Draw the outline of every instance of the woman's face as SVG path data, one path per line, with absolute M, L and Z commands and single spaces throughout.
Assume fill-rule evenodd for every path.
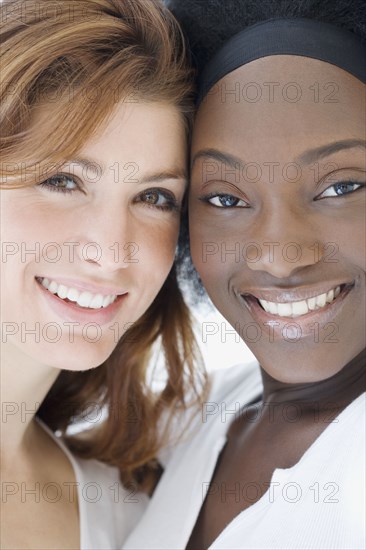
M 271 376 L 285 382 L 317 381 L 332 376 L 364 348 L 365 328 L 365 170 L 365 86 L 343 70 L 321 61 L 293 56 L 274 56 L 261 59 L 241 67 L 221 80 L 211 91 L 200 106 L 194 132 L 192 159 L 192 181 L 190 197 L 190 225 L 192 254 L 195 265 L 214 304 L 240 334 Z
M 111 120 L 85 146 L 76 159 L 67 160 L 56 176 L 39 185 L 18 189 L 1 191 L 2 251 L 1 276 L 1 301 L 2 341 L 45 364 L 72 370 L 88 369 L 102 363 L 111 353 L 122 335 L 150 306 L 172 267 L 179 228 L 180 210 L 186 186 L 186 139 L 181 116 L 174 107 L 143 102 L 119 104 Z

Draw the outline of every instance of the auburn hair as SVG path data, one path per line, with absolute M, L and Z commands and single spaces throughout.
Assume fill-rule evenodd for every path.
M 192 120 L 192 76 L 186 58 L 182 35 L 173 15 L 157 0 L 43 0 L 5 0 L 0 6 L 1 27 L 0 38 L 1 43 L 0 138 L 2 188 L 8 189 L 42 182 L 54 172 L 57 165 L 74 156 L 113 112 L 116 103 L 123 101 L 163 102 L 178 108 L 188 131 Z M 181 294 L 175 265 L 148 311 L 122 337 L 109 358 L 98 368 L 81 372 L 67 371 L 67 362 L 38 410 L 37 414 L 53 431 L 60 430 L 72 451 L 84 458 L 95 458 L 119 468 L 122 482 L 148 489 L 154 480 L 157 469 L 156 455 L 166 439 L 166 428 L 176 411 L 199 401 L 205 379 L 191 324 L 190 313 Z M 68 435 L 67 429 L 77 418 L 84 418 L 92 403 L 105 412 L 103 422 L 86 438 Z M 165 381 L 159 391 L 152 389 L 148 368 L 154 345 L 160 343 L 165 362 Z M 37 122 L 36 111 L 40 106 L 53 103 L 46 121 Z

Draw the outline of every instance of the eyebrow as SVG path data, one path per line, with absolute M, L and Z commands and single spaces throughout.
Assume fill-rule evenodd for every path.
M 312 149 L 306 151 L 298 157 L 298 160 L 306 164 L 310 164 L 315 161 L 340 151 L 349 149 L 354 148 L 366 148 L 366 141 L 358 139 L 350 139 L 346 140 L 336 141 L 329 144 Z
M 103 174 L 105 170 L 104 166 L 101 165 L 91 159 L 78 157 L 73 159 L 68 160 L 65 164 L 75 164 L 83 168 L 90 170 L 93 174 L 95 176 L 99 175 L 103 175 Z
M 193 158 L 191 164 L 191 170 L 196 161 L 201 159 L 206 160 L 214 159 L 215 160 L 226 164 L 234 169 L 238 168 L 242 169 L 244 168 L 244 164 L 241 159 L 235 156 L 218 150 L 213 148 L 205 149 L 199 151 Z
M 175 170 L 161 171 L 159 172 L 146 174 L 142 179 L 137 182 L 140 185 L 148 183 L 159 183 L 168 180 L 173 180 L 182 181 L 185 185 L 188 180 L 188 176 L 186 170 L 179 169 Z M 75 164 L 90 171 L 95 176 L 102 176 L 106 170 L 105 166 L 99 164 L 91 159 L 78 157 L 70 160 L 64 164 Z M 138 172 L 135 175 L 131 173 L 131 178 L 137 179 Z M 137 163 L 129 163 L 132 165 Z
M 358 139 L 349 139 L 337 141 L 312 149 L 310 149 L 301 154 L 297 159 L 300 163 L 310 164 L 317 160 L 343 150 L 354 148 L 366 148 L 366 141 Z M 245 163 L 238 157 L 218 150 L 214 148 L 210 148 L 208 149 L 204 149 L 195 154 L 191 163 L 191 170 L 196 161 L 201 159 L 206 160 L 212 159 L 222 163 L 226 164 L 234 169 L 243 169 Z
M 184 182 L 186 184 L 188 180 L 188 176 L 186 172 L 180 171 L 170 171 L 162 172 L 154 174 L 147 174 L 138 184 L 155 183 L 159 183 L 168 180 L 175 180 Z

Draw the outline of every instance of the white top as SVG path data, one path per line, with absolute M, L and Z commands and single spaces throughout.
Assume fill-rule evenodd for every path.
M 366 548 L 365 525 L 365 393 L 354 401 L 335 418 L 330 423 L 304 454 L 296 465 L 287 469 L 275 469 L 269 489 L 261 498 L 231 521 L 210 547 L 211 550 L 260 549 L 353 550 Z M 233 410 L 238 413 L 243 404 L 255 401 L 263 391 L 258 366 L 254 363 L 249 367 L 240 365 L 214 373 L 213 386 L 202 418 L 198 420 L 191 436 L 180 444 L 167 460 L 165 471 L 142 519 L 124 544 L 123 549 L 180 550 L 186 547 L 196 522 L 219 455 L 226 441 L 226 433 L 234 417 Z
M 58 445 L 68 458 L 74 471 L 76 488 L 68 487 L 68 498 L 74 498 L 74 489 L 78 499 L 80 528 L 80 550 L 114 550 L 120 548 L 126 538 L 141 517 L 148 503 L 148 497 L 144 494 L 126 490 L 120 482 L 118 469 L 93 459 L 89 460 L 81 459 L 72 454 L 60 438 L 55 435 L 44 423 L 37 418 L 37 420 L 42 427 Z

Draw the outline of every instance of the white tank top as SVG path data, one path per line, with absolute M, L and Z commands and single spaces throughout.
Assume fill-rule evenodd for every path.
M 210 546 L 210 550 L 270 550 L 300 549 L 309 550 L 362 550 L 366 549 L 365 530 L 365 449 L 366 427 L 365 419 L 366 403 L 363 393 L 336 417 L 331 419 L 325 429 L 293 467 L 274 471 L 269 489 L 260 499 L 233 519 Z M 185 549 L 195 525 L 220 453 L 226 441 L 226 434 L 236 412 L 246 403 L 253 402 L 261 397 L 262 387 L 258 365 L 240 365 L 214 373 L 212 391 L 207 400 L 203 414 L 198 418 L 190 438 L 185 438 L 167 458 L 164 473 L 142 519 L 122 547 L 126 550 L 181 550 Z M 238 486 L 238 499 L 245 488 Z
M 141 517 L 148 503 L 148 497 L 144 494 L 126 490 L 120 482 L 118 469 L 107 465 L 95 460 L 85 460 L 74 456 L 60 438 L 55 435 L 44 423 L 37 418 L 38 423 L 56 443 L 68 458 L 74 471 L 75 479 L 75 485 L 65 488 L 72 499 L 75 491 L 78 499 L 80 528 L 80 550 L 115 550 L 121 547 L 125 539 Z

